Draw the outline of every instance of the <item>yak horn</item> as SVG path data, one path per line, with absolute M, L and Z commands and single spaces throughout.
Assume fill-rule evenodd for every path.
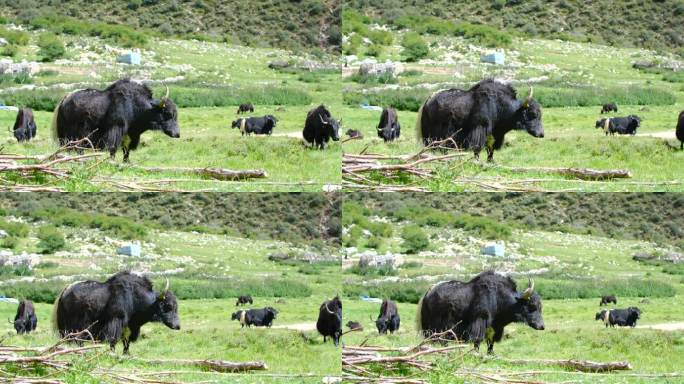
M 528 102 L 530 100 L 532 100 L 533 94 L 533 88 L 531 85 L 529 94 L 527 98 Z
M 167 292 L 169 290 L 170 284 L 169 280 L 170 279 L 166 278 L 166 285 L 164 289 L 164 292 Z
M 326 309 L 329 312 L 327 313 L 334 314 L 336 313 L 334 312 L 333 312 L 328 308 L 328 304 L 327 301 L 324 305 Z
M 168 99 L 170 94 L 170 91 L 168 86 L 166 85 L 165 84 L 166 90 L 166 95 L 165 93 L 164 99 Z
M 327 123 L 319 113 L 319 117 L 321 121 L 323 124 L 327 124 Z
M 528 288 L 522 293 L 521 298 L 525 300 L 528 300 L 532 295 L 534 291 L 534 284 L 533 280 L 528 277 Z

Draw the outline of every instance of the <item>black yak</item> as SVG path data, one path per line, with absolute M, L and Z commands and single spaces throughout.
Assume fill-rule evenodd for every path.
M 271 135 L 278 120 L 272 115 L 266 115 L 262 117 L 256 117 L 240 118 L 232 122 L 231 127 L 234 128 L 238 128 L 244 137 L 245 134 L 250 135 L 253 133 L 257 135 Z
M 274 320 L 279 311 L 271 307 L 266 307 L 262 309 L 254 309 L 242 310 L 235 312 L 231 315 L 231 320 L 238 320 L 243 328 L 246 324 L 249 328 L 253 325 L 258 327 L 260 326 L 271 327 Z
M 347 327 L 351 330 L 363 330 L 363 325 L 358 322 L 352 321 L 348 321 L 346 324 Z
M 680 149 L 684 150 L 684 111 L 683 111 L 679 114 L 678 121 L 678 122 L 676 130 L 676 136 L 677 138 L 680 142 Z
M 622 135 L 628 134 L 635 135 L 638 128 L 639 128 L 641 119 L 635 115 L 630 115 L 626 117 L 603 118 L 596 121 L 595 127 L 603 129 L 605 135 L 613 135 L 616 133 Z
M 19 109 L 16 118 L 13 129 L 13 133 L 16 139 L 20 142 L 29 141 L 36 136 L 37 127 L 34 118 L 32 109 L 24 107 Z
M 391 334 L 399 329 L 400 323 L 400 318 L 397 307 L 396 303 L 388 299 L 384 299 L 382 302 L 379 315 L 375 322 L 377 329 L 380 334 L 386 334 L 388 330 Z
M 70 333 L 82 331 L 88 329 L 96 340 L 110 343 L 112 351 L 121 339 L 124 346 L 124 354 L 128 353 L 130 343 L 136 341 L 140 334 L 141 327 L 148 322 L 161 322 L 173 330 L 180 330 L 177 299 L 169 289 L 169 280 L 166 281 L 166 287 L 160 292 L 155 292 L 149 279 L 127 272 L 120 272 L 111 277 L 105 282 L 88 281 L 73 283 L 63 290 L 55 302 L 55 314 L 53 321 L 62 338 Z
M 379 124 L 377 128 L 377 133 L 379 138 L 381 138 L 386 142 L 392 141 L 400 137 L 400 130 L 401 128 L 398 119 L 398 115 L 395 109 L 389 107 L 387 108 L 383 108 Z
M 613 111 L 617 113 L 618 112 L 618 108 L 616 104 L 614 103 L 606 103 L 608 104 L 603 104 L 600 114 L 607 113 Z
M 153 99 L 151 90 L 145 85 L 136 83 L 128 79 L 122 79 L 112 84 L 103 91 L 92 89 L 79 90 L 68 95 L 57 105 L 53 118 L 53 130 L 61 145 L 88 137 L 95 148 L 108 150 L 112 159 L 120 146 L 124 155 L 124 162 L 128 161 L 130 151 L 137 148 L 142 133 L 148 130 L 160 130 L 172 138 L 181 137 L 177 120 L 177 109 L 174 103 L 170 100 L 168 86 L 165 96 L 160 99 Z
M 303 133 L 305 141 L 312 144 L 312 148 L 316 147 L 322 150 L 331 138 L 334 141 L 340 141 L 339 130 L 342 122 L 334 119 L 329 111 L 324 105 L 321 105 L 316 108 L 308 112 Z
M 338 296 L 330 300 L 327 300 L 322 303 L 319 309 L 319 314 L 316 326 L 318 331 L 324 338 L 324 342 L 326 342 L 328 337 L 332 337 L 335 346 L 339 346 L 339 342 L 342 332 L 341 328 L 342 322 L 342 304 Z
M 477 160 L 481 149 L 486 148 L 488 155 L 488 161 L 493 161 L 494 150 L 502 148 L 505 134 L 512 130 L 524 130 L 534 137 L 543 138 L 542 111 L 541 105 L 532 98 L 533 94 L 532 88 L 526 100 L 517 100 L 515 91 L 511 86 L 503 84 L 491 79 L 485 79 L 466 91 L 458 89 L 451 89 L 436 92 L 428 98 L 419 110 L 416 126 L 417 132 L 424 145 L 449 138 L 453 139 L 457 148 L 473 150 Z
M 244 104 L 240 104 L 237 111 L 237 114 L 249 112 L 254 112 L 254 106 L 250 103 L 242 103 Z
M 521 292 L 517 292 L 516 283 L 509 277 L 502 276 L 491 271 L 487 271 L 478 275 L 468 282 L 454 281 L 444 282 L 433 285 L 420 300 L 416 320 L 418 329 L 426 336 L 436 333 L 452 330 L 460 341 L 472 341 L 477 350 L 484 339 L 488 345 L 488 353 L 493 353 L 494 344 L 502 339 L 504 327 L 512 322 L 524 323 L 537 330 L 544 330 L 541 297 L 534 292 L 534 283 L 530 280 L 527 290 Z
M 36 316 L 33 302 L 29 300 L 21 300 L 18 307 L 17 312 L 15 316 L 13 324 L 15 329 L 18 334 L 27 334 L 35 330 L 37 326 L 37 318 Z
M 363 134 L 360 131 L 352 129 L 348 129 L 346 132 L 346 135 L 350 138 L 355 138 L 360 137 L 358 138 L 363 138 Z
M 635 327 L 638 319 L 640 319 L 641 312 L 639 308 L 635 307 L 630 307 L 626 309 L 621 309 L 603 310 L 596 313 L 595 320 L 601 320 L 607 329 L 608 326 L 613 327 L 617 325 L 622 327 L 626 326 Z
M 253 300 L 251 296 L 249 295 L 242 295 L 240 296 L 239 296 L 237 301 L 235 305 L 238 306 L 238 305 L 247 304 L 253 304 Z
M 617 305 L 617 300 L 615 296 L 613 295 L 605 295 L 601 297 L 600 306 L 607 305 L 610 303 L 615 303 L 613 304 Z

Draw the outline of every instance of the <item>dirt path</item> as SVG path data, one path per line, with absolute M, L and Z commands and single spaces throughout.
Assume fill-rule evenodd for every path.
M 292 324 L 278 325 L 273 325 L 272 328 L 279 329 L 287 329 L 299 331 L 315 331 L 316 327 L 315 323 L 296 323 Z
M 274 136 L 285 137 L 302 138 L 302 133 L 300 132 L 286 132 L 284 133 L 275 133 L 271 135 Z
M 638 328 L 644 328 L 661 330 L 668 331 L 673 331 L 684 330 L 684 322 L 676 322 L 672 323 L 668 323 L 654 324 L 639 326 L 636 327 Z
M 669 131 L 665 131 L 648 133 L 639 133 L 635 136 L 640 136 L 653 137 L 667 139 L 676 139 L 675 133 L 674 129 Z

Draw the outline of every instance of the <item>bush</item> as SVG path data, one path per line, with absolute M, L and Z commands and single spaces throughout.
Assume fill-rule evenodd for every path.
M 396 276 L 399 272 L 394 268 L 392 266 L 386 265 L 378 267 L 366 266 L 360 266 L 357 264 L 347 269 L 347 272 L 362 276 Z
M 23 73 L 11 74 L 12 73 L 0 74 L 0 84 L 29 84 L 33 82 L 33 80 L 29 74 L 21 72 Z
M 1 37 L 7 40 L 8 44 L 18 46 L 26 46 L 29 42 L 29 34 L 23 31 L 9 30 L 0 27 L 0 37 Z
M 0 247 L 4 248 L 13 249 L 19 244 L 19 239 L 15 237 L 11 236 L 8 236 L 4 238 L 0 244 Z
M 61 231 L 56 228 L 52 226 L 46 226 L 39 228 L 38 233 L 39 241 L 37 245 L 41 252 L 45 254 L 53 253 L 60 250 L 64 249 L 66 245 L 66 242 L 63 235 Z
M 465 215 L 457 216 L 454 222 L 454 227 L 459 228 L 476 233 L 480 237 L 493 240 L 504 240 L 510 238 L 512 232 L 510 227 L 506 224 L 500 222 L 486 217 Z
M 57 59 L 64 57 L 66 51 L 64 45 L 61 40 L 57 37 L 49 33 L 45 33 L 40 36 L 38 42 L 39 50 L 38 55 L 41 56 L 41 61 L 46 62 L 51 62 Z
M 309 297 L 312 293 L 311 288 L 307 285 L 295 280 L 266 278 L 268 279 L 222 280 L 171 280 L 171 290 L 177 298 L 182 300 L 195 299 L 209 299 L 234 298 L 249 291 L 252 296 L 271 297 Z M 163 284 L 161 280 L 156 286 Z
M 376 74 L 362 74 L 356 73 L 349 77 L 350 80 L 361 84 L 397 84 L 397 79 L 391 72 L 386 72 L 378 75 Z
M 82 35 L 86 35 L 98 37 L 124 47 L 144 47 L 147 43 L 148 39 L 146 34 L 124 25 L 113 25 L 100 22 L 89 22 L 67 17 L 58 16 L 46 16 L 35 18 L 30 21 L 30 25 L 36 29 L 40 28 L 45 29 L 57 34 Z
M 416 225 L 410 225 L 403 228 L 402 231 L 401 236 L 404 240 L 402 244 L 404 248 L 406 253 L 410 254 L 414 254 L 427 249 L 430 245 L 428 237 L 420 227 Z
M 4 265 L 0 266 L 0 276 L 29 276 L 33 275 L 33 271 L 31 269 L 28 265 L 21 264 L 21 265 L 12 266 L 8 265 Z
M 488 47 L 507 47 L 511 45 L 512 41 L 509 33 L 489 26 L 476 24 L 464 23 L 460 23 L 455 26 L 453 33 L 457 36 L 460 36 L 472 40 L 478 44 Z
M 399 302 L 417 304 L 427 290 L 430 284 L 425 282 L 389 282 L 366 286 L 359 284 L 344 284 L 343 289 L 344 295 L 351 298 L 357 298 L 360 296 L 366 296 L 380 298 L 387 298 Z
M 365 244 L 367 248 L 380 249 L 382 246 L 384 242 L 382 238 L 376 236 L 372 236 L 367 240 L 366 244 Z
M 608 294 L 615 294 L 618 298 L 623 297 L 673 297 L 676 293 L 675 288 L 671 285 L 664 282 L 640 278 L 631 278 L 627 279 L 608 279 L 586 280 L 535 279 L 535 291 L 544 299 L 570 299 L 599 298 L 603 295 Z M 526 287 L 527 281 L 522 281 L 518 282 L 518 287 Z
M 598 106 L 603 104 L 607 99 L 618 104 L 631 105 L 673 105 L 677 99 L 671 91 L 652 87 L 644 87 L 632 85 L 634 86 L 590 87 L 551 87 L 543 86 L 534 88 L 534 98 L 545 107 L 565 107 L 588 106 Z
M 403 48 L 402 54 L 406 62 L 415 62 L 427 57 L 429 54 L 429 48 L 427 44 L 419 34 L 415 32 L 410 32 L 405 34 L 402 40 L 401 44 Z
M 35 282 L 14 282 L 12 285 L 0 286 L 0 295 L 7 297 L 21 297 L 39 303 L 45 303 L 52 304 L 66 284 L 62 285 L 53 283 L 33 281 Z
M 351 91 L 343 93 L 344 104 L 356 106 L 365 103 L 371 105 L 375 105 L 390 106 L 398 110 L 417 112 L 431 92 L 424 89 L 398 89 L 396 90 L 383 90 L 366 94 L 361 92 Z
M 24 238 L 28 236 L 30 227 L 27 224 L 19 222 L 10 222 L 0 221 L 0 229 L 1 229 L 8 233 L 9 236 L 15 237 Z

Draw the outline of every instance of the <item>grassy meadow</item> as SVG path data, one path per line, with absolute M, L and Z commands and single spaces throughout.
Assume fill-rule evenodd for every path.
M 320 303 L 342 291 L 337 278 L 339 267 L 334 239 L 310 239 L 306 233 L 307 219 L 288 215 L 302 233 L 298 236 L 290 228 L 292 241 L 278 240 L 266 230 L 249 235 L 221 224 L 231 235 L 198 227 L 170 228 L 170 217 L 144 220 L 133 220 L 134 215 L 86 214 L 63 208 L 47 212 L 38 208 L 28 211 L 3 200 L 4 213 L 0 226 L 7 234 L 0 242 L 0 258 L 27 258 L 26 262 L 18 264 L 4 263 L 0 269 L 0 296 L 29 299 L 35 301 L 38 320 L 37 332 L 26 336 L 17 336 L 11 324 L 4 322 L 0 331 L 3 346 L 41 347 L 56 343 L 58 338 L 51 325 L 54 299 L 68 283 L 88 279 L 102 281 L 118 271 L 129 270 L 146 274 L 158 290 L 163 286 L 165 277 L 169 278 L 171 291 L 178 297 L 181 330 L 173 331 L 162 324 L 149 323 L 142 328 L 140 339 L 131 345 L 130 356 L 122 356 L 122 344 L 113 354 L 106 348 L 78 357 L 65 357 L 72 365 L 68 371 L 51 373 L 51 378 L 67 383 L 119 382 L 111 373 L 143 377 L 156 376 L 174 382 L 212 382 L 277 383 L 321 382 L 322 377 L 340 375 L 340 350 L 329 343 L 324 343 L 315 328 Z M 239 322 L 230 320 L 238 295 L 251 294 L 255 303 L 241 308 L 260 308 L 271 306 L 279 311 L 272 328 L 241 328 Z M 172 362 L 156 364 L 152 359 L 212 359 L 239 362 L 257 361 L 266 363 L 267 370 L 241 374 L 218 373 Z M 3 374 L 36 377 L 48 374 L 40 368 L 25 370 L 11 364 L 3 366 Z M 117 254 L 116 248 L 131 243 L 139 243 L 142 250 L 140 258 Z M 99 205 L 108 204 L 110 210 L 125 212 L 127 208 L 113 198 L 119 194 L 100 199 Z M 2 301 L 0 305 L 0 318 L 14 318 L 17 305 Z M 274 196 L 270 203 L 260 202 L 262 210 L 267 211 L 284 199 Z M 244 205 L 242 213 L 251 208 L 248 194 L 239 199 Z M 193 208 L 189 205 L 175 210 L 191 217 Z M 291 259 L 278 260 L 268 258 L 274 254 L 291 255 Z M 324 210 L 303 199 L 302 204 L 313 210 Z M 163 372 L 179 371 L 170 377 Z M 297 258 L 307 254 L 307 262 Z M 138 195 L 138 206 L 145 200 Z
M 591 234 L 592 222 L 559 204 L 556 196 L 547 195 L 546 209 L 537 211 L 542 215 L 553 212 L 560 217 L 575 213 L 574 229 L 557 227 L 553 230 L 536 229 L 517 219 L 500 220 L 485 212 L 497 210 L 490 205 L 482 204 L 483 215 L 472 215 L 448 208 L 449 194 L 436 195 L 422 204 L 417 200 L 407 200 L 403 209 L 391 209 L 391 202 L 377 203 L 383 194 L 368 194 L 366 198 L 344 203 L 343 245 L 346 257 L 343 263 L 343 283 L 345 295 L 344 321 L 360 321 L 365 328 L 363 332 L 352 332 L 342 338 L 346 345 L 373 345 L 399 347 L 413 346 L 420 342 L 415 322 L 417 303 L 429 286 L 437 282 L 455 279 L 465 281 L 488 269 L 512 275 L 521 291 L 529 275 L 535 281 L 535 290 L 542 298 L 545 331 L 536 331 L 523 324 L 513 324 L 506 327 L 503 340 L 494 346 L 495 357 L 486 357 L 486 347 L 481 347 L 480 354 L 473 352 L 471 347 L 434 358 L 435 368 L 422 373 L 405 365 L 403 375 L 436 383 L 479 382 L 484 379 L 467 375 L 465 371 L 476 370 L 481 373 L 514 372 L 525 375 L 519 378 L 538 382 L 604 382 L 608 383 L 677 382 L 681 377 L 657 377 L 669 373 L 682 374 L 684 331 L 682 304 L 684 297 L 684 276 L 678 264 L 638 262 L 631 258 L 637 254 L 661 255 L 681 254 L 681 247 L 675 239 L 652 241 L 616 234 L 612 236 Z M 634 369 L 623 372 L 583 374 L 561 368 L 532 363 L 515 365 L 501 359 L 572 359 L 598 361 L 628 361 Z M 619 302 L 614 308 L 639 307 L 643 312 L 636 328 L 607 328 L 593 319 L 599 308 L 600 295 L 615 294 Z M 360 296 L 391 298 L 397 302 L 401 318 L 401 328 L 397 334 L 378 336 L 373 319 L 377 318 L 380 305 L 361 300 Z M 395 257 L 395 268 L 356 266 L 363 254 Z M 637 228 L 649 220 L 639 215 L 640 209 L 620 211 L 620 219 Z M 493 242 L 504 242 L 505 257 L 481 255 L 481 246 Z M 523 209 L 521 201 L 503 197 L 498 204 Z M 598 197 L 588 193 L 583 204 L 590 207 Z M 648 198 L 633 195 L 635 207 L 645 203 Z M 396 374 L 374 366 L 372 371 L 386 375 Z M 665 200 L 673 195 L 659 195 Z
M 365 138 L 343 144 L 345 153 L 371 153 L 406 155 L 420 151 L 415 128 L 418 107 L 435 91 L 454 87 L 466 89 L 482 79 L 493 78 L 512 83 L 520 97 L 525 97 L 533 86 L 535 99 L 543 106 L 544 139 L 536 139 L 523 132 L 509 132 L 503 148 L 494 154 L 494 164 L 473 162 L 471 154 L 447 162 L 426 165 L 436 173 L 433 178 L 423 179 L 405 173 L 394 179 L 370 173 L 371 180 L 379 184 L 420 186 L 430 191 L 471 191 L 491 188 L 555 191 L 681 191 L 683 174 L 679 165 L 684 155 L 674 135 L 678 114 L 684 107 L 684 84 L 674 71 L 641 70 L 631 67 L 636 61 L 662 65 L 681 65 L 682 59 L 670 52 L 517 36 L 513 34 L 504 36 L 489 30 L 473 37 L 464 37 L 429 29 L 420 36 L 427 51 L 426 56 L 410 61 L 404 41 L 411 29 L 374 25 L 375 19 L 358 19 L 352 14 L 345 14 L 352 26 L 346 30 L 346 57 L 375 58 L 379 62 L 392 61 L 400 64 L 402 71 L 395 77 L 369 77 L 362 81 L 352 75 L 358 66 L 352 65 L 344 70 L 346 108 L 342 114 L 348 127 L 362 131 Z M 634 115 L 641 116 L 641 124 L 636 136 L 605 136 L 594 124 L 601 116 L 601 103 L 617 102 L 620 111 L 607 117 Z M 633 177 L 600 182 L 584 181 L 533 170 L 521 172 L 509 168 L 561 167 L 628 170 Z M 374 132 L 381 113 L 358 108 L 363 103 L 397 108 L 402 130 L 401 139 L 386 145 Z M 480 55 L 496 49 L 506 53 L 506 64 L 498 66 L 479 62 Z M 370 36 L 372 43 L 358 42 L 364 34 Z M 450 23 L 433 18 L 438 25 Z
M 129 50 L 94 37 L 64 35 L 67 58 L 53 63 L 41 64 L 41 71 L 29 80 L 33 84 L 16 84 L 17 79 L 11 79 L 1 85 L 0 98 L 6 105 L 27 105 L 33 108 L 38 128 L 36 140 L 19 145 L 9 131 L 3 142 L 3 152 L 30 156 L 47 154 L 57 150 L 51 131 L 52 109 L 68 90 L 90 87 L 102 88 L 121 77 L 157 81 L 152 87 L 156 97 L 164 95 L 163 81 L 170 89 L 170 97 L 179 107 L 178 115 L 181 137 L 173 140 L 160 132 L 149 131 L 142 135 L 140 147 L 131 155 L 130 164 L 123 164 L 121 150 L 113 163 L 106 159 L 89 161 L 85 164 L 64 164 L 71 173 L 69 178 L 56 180 L 39 175 L 24 178 L 8 172 L 5 184 L 8 189 L 15 183 L 56 187 L 68 191 L 97 191 L 149 189 L 195 191 L 321 191 L 326 184 L 340 184 L 340 144 L 332 142 L 326 151 L 318 151 L 305 147 L 301 134 L 307 112 L 323 103 L 336 115 L 341 103 L 341 96 L 333 85 L 339 83 L 339 71 L 332 69 L 269 69 L 269 63 L 275 61 L 296 63 L 329 61 L 327 53 L 320 58 L 304 52 L 295 53 L 273 48 L 253 48 L 214 42 L 191 40 L 174 40 L 152 37 L 142 52 L 142 66 L 115 64 L 116 55 Z M 279 120 L 272 136 L 241 136 L 239 130 L 230 128 L 239 103 L 253 102 L 256 112 L 242 116 L 274 115 Z M 172 170 L 153 173 L 136 167 L 207 167 L 237 170 L 265 170 L 267 178 L 239 181 L 220 181 Z M 28 31 L 29 43 L 19 48 L 16 59 L 36 60 L 38 53 L 32 44 L 37 35 Z M 0 111 L 0 127 L 12 129 L 16 113 L 9 111 Z

